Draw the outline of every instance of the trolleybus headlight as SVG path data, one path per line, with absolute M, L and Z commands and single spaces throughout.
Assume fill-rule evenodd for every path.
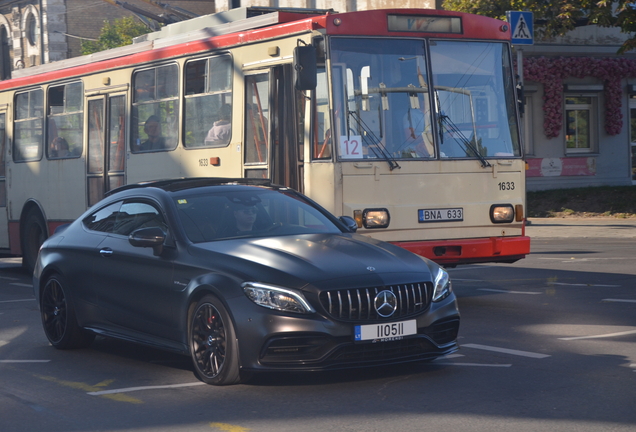
M 490 211 L 490 218 L 493 223 L 509 223 L 513 221 L 515 217 L 515 210 L 513 206 L 509 204 L 496 204 L 491 206 Z
M 362 222 L 364 227 L 368 229 L 379 228 L 388 228 L 390 221 L 390 215 L 387 209 L 382 208 L 380 209 L 364 209 L 362 216 Z
M 432 299 L 433 303 L 434 302 L 440 301 L 447 297 L 452 292 L 452 288 L 450 279 L 449 275 L 447 271 L 440 267 L 439 267 L 435 276 L 434 281 L 434 289 Z
M 247 297 L 255 303 L 266 308 L 287 312 L 302 313 L 313 313 L 315 311 L 307 301 L 302 293 L 289 289 L 253 282 L 245 282 L 242 286 Z

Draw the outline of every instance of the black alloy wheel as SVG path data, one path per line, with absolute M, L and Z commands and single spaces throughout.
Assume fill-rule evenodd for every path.
M 240 379 L 238 360 L 238 352 L 234 329 L 230 317 L 222 303 L 214 296 L 205 296 L 197 304 L 191 316 L 189 341 L 191 355 L 196 373 L 203 382 L 214 385 L 226 385 L 238 383 Z
M 45 334 L 50 342 L 55 348 L 62 349 L 70 349 L 88 346 L 94 339 L 95 335 L 91 332 L 85 331 L 78 326 L 75 313 L 64 285 L 63 280 L 60 275 L 52 275 L 47 281 L 41 293 L 40 307 L 42 322 Z

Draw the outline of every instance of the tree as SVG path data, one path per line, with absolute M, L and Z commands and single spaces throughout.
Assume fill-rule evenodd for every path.
M 619 50 L 619 54 L 636 48 L 636 38 L 633 34 L 636 30 L 636 6 L 632 1 L 622 0 L 569 0 L 565 1 L 553 0 L 444 0 L 442 7 L 447 10 L 467 12 L 505 20 L 505 11 L 533 11 L 535 36 L 538 39 L 548 39 L 564 34 L 578 26 L 594 24 L 604 27 L 618 27 L 625 33 L 631 34 Z
M 83 55 L 89 54 L 117 47 L 131 44 L 133 38 L 150 32 L 151 30 L 145 25 L 141 23 L 131 16 L 114 20 L 112 23 L 105 21 L 97 41 L 82 40 L 81 45 L 81 51 Z

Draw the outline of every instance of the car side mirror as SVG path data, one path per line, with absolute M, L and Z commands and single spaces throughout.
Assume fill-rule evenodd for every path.
M 149 247 L 153 249 L 153 254 L 158 257 L 163 251 L 163 246 L 166 239 L 166 235 L 160 227 L 149 227 L 135 230 L 129 236 L 129 242 L 132 246 L 139 247 Z
M 354 233 L 357 231 L 358 227 L 357 223 L 352 217 L 348 216 L 341 216 L 339 219 L 345 226 L 349 232 Z

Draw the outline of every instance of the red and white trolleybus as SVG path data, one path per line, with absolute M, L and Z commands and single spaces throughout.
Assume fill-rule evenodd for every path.
M 301 191 L 337 215 L 350 215 L 357 221 L 360 233 L 394 243 L 447 266 L 481 262 L 514 262 L 529 253 L 530 241 L 524 232 L 525 164 L 522 157 L 508 23 L 484 17 L 440 10 L 396 9 L 339 13 L 323 10 L 245 8 L 174 23 L 137 40 L 133 45 L 13 72 L 13 78 L 0 83 L 0 214 L 0 249 L 23 256 L 26 267 L 32 267 L 40 244 L 57 226 L 69 222 L 115 187 L 135 182 L 178 177 L 234 177 L 265 178 Z

